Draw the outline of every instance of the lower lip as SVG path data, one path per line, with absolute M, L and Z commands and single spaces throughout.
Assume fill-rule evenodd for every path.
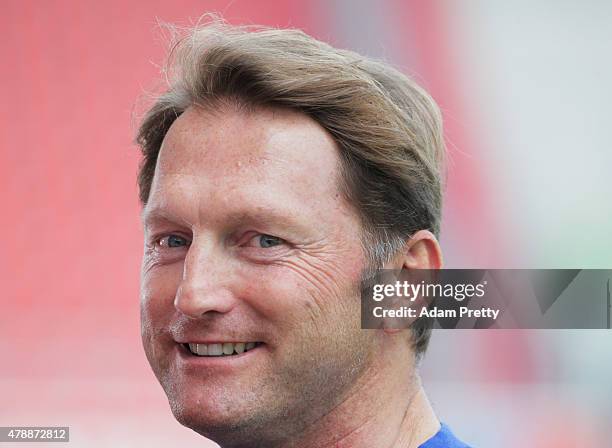
M 186 368 L 199 368 L 204 369 L 213 368 L 239 368 L 251 362 L 262 354 L 265 349 L 265 344 L 262 344 L 240 354 L 216 356 L 198 356 L 193 354 L 185 347 L 181 344 L 176 344 L 175 348 L 180 365 Z

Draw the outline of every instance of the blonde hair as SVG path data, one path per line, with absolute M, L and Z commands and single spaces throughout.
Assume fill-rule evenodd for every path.
M 364 57 L 354 52 L 335 48 L 313 38 L 298 30 L 231 26 L 213 16 L 208 22 L 182 31 L 170 52 L 165 72 L 168 85 L 167 91 L 159 96 L 142 121 L 137 137 L 143 156 L 138 178 L 141 202 L 146 205 L 161 144 L 173 121 L 190 106 L 195 104 L 214 108 L 220 102 L 230 101 L 247 107 L 267 106 L 286 107 L 302 112 L 318 122 L 336 140 L 341 160 L 341 186 L 346 197 L 359 213 L 364 226 L 364 246 L 371 268 L 379 268 L 397 252 L 414 232 L 426 228 L 438 236 L 441 216 L 444 145 L 440 112 L 432 98 L 412 80 L 387 64 Z M 424 331 L 414 337 L 416 355 L 426 349 L 429 333 Z

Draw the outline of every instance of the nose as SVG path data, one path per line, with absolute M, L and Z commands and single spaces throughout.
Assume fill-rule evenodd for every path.
M 175 308 L 187 316 L 194 318 L 199 318 L 211 313 L 228 313 L 236 305 L 236 299 L 230 287 L 228 271 L 228 262 L 224 262 L 223 257 L 214 253 L 211 247 L 197 247 L 194 240 L 189 249 L 184 262 L 183 276 L 175 297 L 174 304 Z

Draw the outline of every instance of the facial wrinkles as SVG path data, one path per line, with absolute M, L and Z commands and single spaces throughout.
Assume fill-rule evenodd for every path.
M 312 299 L 314 307 L 309 308 L 313 321 L 318 321 L 321 315 L 330 312 L 325 309 L 335 302 L 340 305 L 349 303 L 351 298 L 345 296 L 353 291 L 347 290 L 347 285 L 357 284 L 358 279 L 346 275 L 346 264 L 354 264 L 355 254 L 346 249 L 335 248 L 331 242 L 326 241 L 311 245 L 298 247 L 296 256 L 279 261 L 280 265 L 292 271 L 305 281 L 304 287 Z

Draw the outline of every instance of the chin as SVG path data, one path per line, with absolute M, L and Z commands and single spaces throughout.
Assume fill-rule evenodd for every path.
M 278 406 L 280 403 L 274 402 L 277 406 L 273 406 L 259 394 L 241 392 L 235 388 L 227 388 L 223 389 L 200 384 L 200 388 L 191 387 L 180 390 L 174 389 L 174 394 L 168 394 L 169 401 L 174 417 L 180 424 L 217 443 L 222 446 L 253 448 L 268 447 L 276 444 L 287 436 L 294 428 L 285 420 L 288 410 L 286 406 Z
M 185 388 L 179 391 L 175 385 L 169 389 L 166 389 L 170 406 L 175 419 L 181 424 L 214 441 L 229 441 L 226 439 L 242 438 L 248 433 L 254 434 L 259 432 L 260 427 L 255 409 L 248 410 L 248 403 L 244 399 L 244 395 L 234 391 L 211 389 L 204 386 L 200 388 Z
M 253 417 L 245 418 L 239 415 L 233 415 L 219 411 L 219 409 L 198 409 L 190 406 L 186 406 L 183 403 L 171 405 L 173 414 L 175 418 L 180 424 L 213 441 L 222 446 L 245 447 L 253 448 L 261 446 L 261 441 L 269 439 L 269 436 L 264 429 L 265 425 L 257 422 Z

